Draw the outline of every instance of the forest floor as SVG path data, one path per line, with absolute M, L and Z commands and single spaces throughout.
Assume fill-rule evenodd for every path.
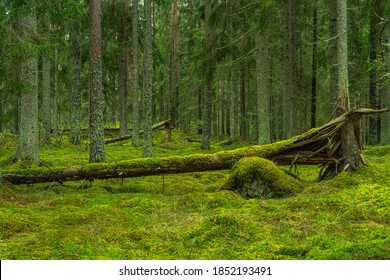
M 299 176 L 305 186 L 305 190 L 295 196 L 276 199 L 244 199 L 234 192 L 225 190 L 225 184 L 229 176 L 230 170 L 208 172 L 121 179 L 97 180 L 93 182 L 66 182 L 62 185 L 56 184 L 47 184 L 0 186 L 0 259 L 210 259 L 390 259 L 390 146 L 377 147 L 366 147 L 367 166 L 360 166 L 356 173 L 343 173 L 328 181 L 317 182 L 318 168 L 314 166 L 298 166 Z M 70 145 L 65 136 L 41 148 L 40 154 L 45 166 L 80 166 L 88 162 L 88 152 L 86 143 L 78 147 Z M 154 131 L 154 156 L 158 157 L 208 152 L 199 150 L 199 143 L 187 143 L 185 135 L 175 131 L 173 142 L 164 141 L 165 133 L 161 131 Z M 143 148 L 134 148 L 129 140 L 106 145 L 107 161 L 111 162 L 140 157 Z M 8 159 L 15 151 L 15 139 L 9 135 L 0 134 L 0 170 L 26 168 L 26 164 L 20 162 L 10 165 Z M 223 138 L 214 140 L 211 152 L 247 146 L 252 143 L 231 143 Z

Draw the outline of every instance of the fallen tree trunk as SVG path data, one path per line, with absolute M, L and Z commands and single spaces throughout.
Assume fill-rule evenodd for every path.
M 105 140 L 105 144 L 107 144 L 121 141 L 126 140 L 132 138 L 132 135 L 130 134 L 128 135 L 126 135 L 110 139 Z M 169 119 L 164 121 L 163 121 L 152 126 L 152 130 L 154 130 L 162 127 L 166 127 L 169 125 L 170 121 Z M 143 132 L 145 131 L 141 130 L 139 132 L 140 135 L 144 133 Z
M 310 164 L 319 164 L 323 167 L 320 172 L 320 179 L 331 177 L 342 171 L 339 167 L 343 165 L 343 156 L 341 146 L 341 130 L 347 123 L 355 123 L 365 114 L 379 113 L 390 111 L 390 109 L 374 110 L 361 108 L 349 111 L 319 128 L 312 129 L 304 134 L 285 140 L 259 146 L 254 146 L 210 154 L 197 154 L 180 157 L 176 156 L 161 158 L 143 158 L 113 163 L 93 163 L 77 168 L 46 168 L 42 167 L 17 171 L 11 171 L 3 170 L 2 180 L 14 184 L 27 184 L 49 182 L 61 182 L 68 181 L 134 177 L 165 174 L 195 172 L 229 169 L 240 159 L 244 157 L 260 157 L 269 159 L 279 165 Z

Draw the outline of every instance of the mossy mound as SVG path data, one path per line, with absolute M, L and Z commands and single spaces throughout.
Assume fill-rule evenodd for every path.
M 293 195 L 302 191 L 303 187 L 299 181 L 289 176 L 272 162 L 266 159 L 257 157 L 248 157 L 240 159 L 233 167 L 231 174 L 227 182 L 227 188 L 236 192 L 245 198 L 273 198 L 289 196 Z

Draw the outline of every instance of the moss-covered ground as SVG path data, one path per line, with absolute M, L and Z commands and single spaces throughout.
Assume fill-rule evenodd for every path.
M 367 147 L 366 154 L 369 164 L 360 167 L 357 173 L 344 173 L 329 181 L 317 182 L 318 167 L 299 166 L 299 174 L 305 189 L 295 196 L 276 199 L 244 199 L 235 193 L 224 189 L 230 171 L 195 173 L 124 179 L 114 179 L 89 182 L 66 182 L 62 185 L 46 184 L 8 186 L 0 185 L 0 259 L 7 259 L 390 259 L 390 147 Z M 40 154 L 45 165 L 52 166 L 81 166 L 88 162 L 88 151 L 85 143 L 79 147 L 71 146 L 64 136 L 59 144 L 59 138 L 49 146 L 43 145 Z M 154 157 L 177 156 L 206 152 L 199 149 L 199 143 L 189 143 L 184 140 L 186 136 L 175 131 L 173 143 L 164 141 L 165 134 L 159 131 L 154 133 Z M 107 145 L 107 161 L 112 162 L 140 157 L 142 148 L 133 148 L 130 141 Z M 15 151 L 14 137 L 0 134 L 0 169 L 11 169 L 28 168 L 28 164 L 20 162 L 11 164 L 8 160 Z M 232 143 L 215 138 L 211 153 L 245 146 L 249 143 Z

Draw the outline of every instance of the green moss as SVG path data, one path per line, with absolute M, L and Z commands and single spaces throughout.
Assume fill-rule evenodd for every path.
M 266 198 L 278 197 L 295 194 L 302 191 L 303 187 L 301 183 L 295 179 L 289 176 L 284 172 L 276 167 L 274 163 L 264 158 L 252 157 L 240 159 L 233 167 L 232 173 L 227 182 L 227 187 L 242 195 L 244 197 L 249 198 L 253 197 Z

